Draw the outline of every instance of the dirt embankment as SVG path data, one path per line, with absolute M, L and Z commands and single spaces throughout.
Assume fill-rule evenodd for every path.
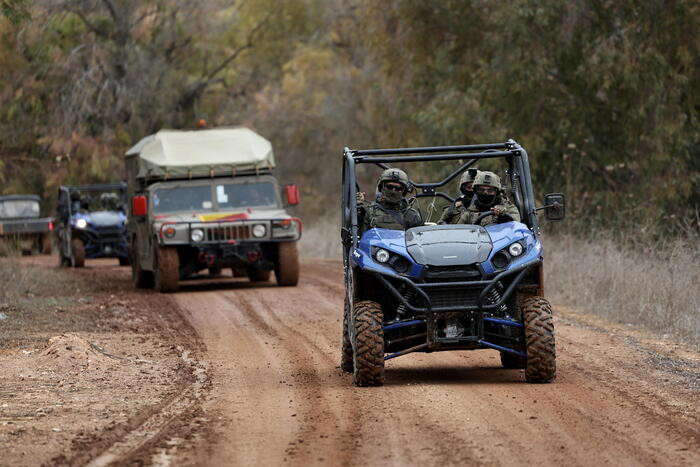
M 3 447 L 0 465 L 83 464 L 92 461 L 104 465 L 115 459 L 151 463 L 154 456 L 166 456 L 181 446 L 195 441 L 205 424 L 200 418 L 199 401 L 209 385 L 204 366 L 200 362 L 202 349 L 191 327 L 181 319 L 169 298 L 158 294 L 133 292 L 129 283 L 128 269 L 116 266 L 116 261 L 90 261 L 84 270 L 53 270 L 54 262 L 47 258 L 24 259 L 22 267 L 14 266 L 13 275 L 28 286 L 17 287 L 1 304 L 0 348 L 0 443 Z M 6 274 L 10 263 L 0 265 Z

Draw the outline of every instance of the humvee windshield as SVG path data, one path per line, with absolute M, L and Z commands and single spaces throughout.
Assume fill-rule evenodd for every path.
M 154 213 L 162 213 L 184 211 L 217 211 L 251 207 L 276 207 L 278 203 L 274 184 L 269 182 L 241 183 L 229 183 L 216 183 L 211 185 L 197 186 L 184 186 L 164 187 L 156 189 L 152 196 Z
M 17 218 L 38 218 L 40 214 L 40 207 L 38 202 L 34 200 L 5 200 L 0 202 L 0 218 L 6 219 Z

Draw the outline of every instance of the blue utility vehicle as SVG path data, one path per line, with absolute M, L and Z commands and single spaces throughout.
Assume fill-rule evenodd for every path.
M 86 259 L 107 258 L 117 258 L 121 266 L 129 265 L 128 245 L 125 226 L 126 222 L 125 201 L 126 185 L 121 183 L 78 186 L 60 186 L 58 195 L 57 234 L 59 249 L 59 266 L 83 267 Z
M 503 143 L 439 147 L 359 150 L 344 149 L 343 160 L 341 208 L 341 229 L 346 291 L 343 324 L 341 369 L 353 373 L 356 386 L 383 385 L 385 374 L 385 361 L 412 352 L 489 349 L 499 350 L 504 368 L 524 368 L 527 382 L 552 382 L 555 377 L 555 340 L 551 306 L 545 297 L 542 270 L 543 255 L 537 211 L 544 210 L 547 220 L 561 220 L 565 215 L 565 198 L 559 193 L 545 195 L 543 207 L 536 209 L 527 152 L 514 140 Z M 469 225 L 424 225 L 403 231 L 373 228 L 362 233 L 358 217 L 356 168 L 361 164 L 374 164 L 385 170 L 396 163 L 455 161 L 457 167 L 443 180 L 427 183 L 411 182 L 418 198 L 442 198 L 451 203 L 454 198 L 439 190 L 479 161 L 492 166 L 498 161 L 502 162 L 506 181 L 504 192 L 519 209 L 522 222 L 505 222 L 484 227 L 478 224 L 493 213 L 485 212 Z

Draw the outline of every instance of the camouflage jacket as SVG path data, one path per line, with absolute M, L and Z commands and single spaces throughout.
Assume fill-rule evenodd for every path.
M 368 204 L 363 203 L 358 205 L 358 208 L 361 219 L 360 225 L 362 233 L 371 228 L 379 228 L 403 230 L 424 224 L 422 218 L 418 210 L 409 206 L 407 200 L 402 200 L 399 204 L 397 209 L 391 209 L 378 200 Z
M 479 222 L 479 225 L 485 226 L 495 224 L 512 221 L 520 222 L 520 214 L 517 207 L 507 199 L 502 199 L 499 203 L 486 209 L 477 206 L 477 202 L 473 201 L 469 207 L 462 212 L 457 223 L 462 224 L 473 224 L 474 222 L 479 216 L 488 211 L 493 207 L 501 208 L 504 211 L 502 215 L 498 216 L 487 216 Z
M 450 205 L 445 208 L 439 220 L 438 219 L 438 224 L 458 224 L 461 216 L 467 209 L 465 205 L 469 205 L 472 201 L 466 199 L 465 196 L 460 196 Z

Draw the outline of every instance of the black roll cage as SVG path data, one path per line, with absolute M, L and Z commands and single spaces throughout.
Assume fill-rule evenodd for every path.
M 461 160 L 468 160 L 440 182 L 428 183 L 410 183 L 416 188 L 422 190 L 415 197 L 441 197 L 451 202 L 455 200 L 449 194 L 436 190 L 450 182 L 481 159 L 505 158 L 508 164 L 507 175 L 510 181 L 511 193 L 516 204 L 520 207 L 523 221 L 536 236 L 540 233 L 538 224 L 528 156 L 526 150 L 512 139 L 502 143 L 479 144 L 471 145 L 422 147 L 406 148 L 353 150 L 346 147 L 343 154 L 341 206 L 341 237 L 344 248 L 344 262 L 347 267 L 350 252 L 356 247 L 359 239 L 356 196 L 359 189 L 355 172 L 357 164 L 374 164 L 383 169 L 391 168 L 390 163 Z M 516 189 L 519 185 L 522 193 Z

